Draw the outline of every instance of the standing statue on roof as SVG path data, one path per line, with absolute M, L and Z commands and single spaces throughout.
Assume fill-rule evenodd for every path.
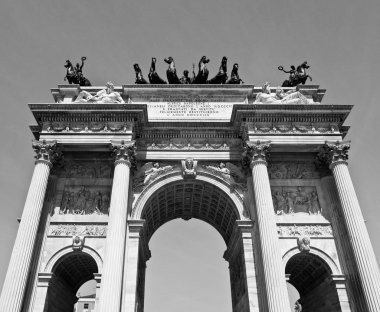
M 300 84 L 305 84 L 308 77 L 312 82 L 312 77 L 308 75 L 307 76 L 306 69 L 310 68 L 306 61 L 295 68 L 295 67 L 296 66 L 292 65 L 290 70 L 288 71 L 284 70 L 283 66 L 280 66 L 277 68 L 285 73 L 289 73 L 289 79 L 284 81 L 282 85 L 282 87 L 292 87 L 296 86 Z
M 189 77 L 189 72 L 188 70 L 184 70 L 183 75 L 180 79 L 181 84 L 191 84 L 192 82 L 192 78 Z
M 225 55 L 222 59 L 219 71 L 216 76 L 206 82 L 209 84 L 225 84 L 228 78 L 227 73 L 227 58 Z
M 164 59 L 164 61 L 168 64 L 169 64 L 167 71 L 166 70 L 167 77 L 169 84 L 181 84 L 181 82 L 177 75 L 174 59 L 170 56 L 169 57 Z
M 72 64 L 70 60 L 66 60 L 66 62 L 64 66 L 65 67 L 67 71 L 64 80 L 69 82 L 69 84 L 78 84 L 81 86 L 91 86 L 91 84 L 89 80 L 83 76 L 82 69 L 84 65 L 84 62 L 87 58 L 83 56 L 81 59 L 82 63 L 81 62 L 81 66 L 78 62 L 75 67 Z
M 240 79 L 238 72 L 239 65 L 236 63 L 235 63 L 231 72 L 231 76 L 229 80 L 228 79 L 227 84 L 239 84 L 244 83 L 242 79 Z
M 137 63 L 133 65 L 135 71 L 136 77 L 135 84 L 148 84 L 148 83 L 144 78 L 142 74 L 142 72 L 138 64 Z
M 194 80 L 193 80 L 192 84 L 206 84 L 208 78 L 209 72 L 206 66 L 206 65 L 210 60 L 205 56 L 203 56 L 200 60 L 198 64 L 198 73 Z
M 156 58 L 154 57 L 153 56 L 151 63 L 151 65 L 150 70 L 148 75 L 149 81 L 152 84 L 166 84 L 166 81 L 164 80 L 157 74 L 155 66 L 156 62 Z

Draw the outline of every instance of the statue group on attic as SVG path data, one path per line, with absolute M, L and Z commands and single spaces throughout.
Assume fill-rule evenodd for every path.
M 195 75 L 195 63 L 193 66 L 192 77 L 189 77 L 189 72 L 187 69 L 183 71 L 183 76 L 179 78 L 177 74 L 176 66 L 173 57 L 169 56 L 163 60 L 168 64 L 168 68 L 166 71 L 167 81 L 160 77 L 156 70 L 156 64 L 157 60 L 154 56 L 151 61 L 148 78 L 150 84 L 236 84 L 241 84 L 245 83 L 240 79 L 238 71 L 239 67 L 238 63 L 234 64 L 229 78 L 227 72 L 227 57 L 225 56 L 222 58 L 219 70 L 213 78 L 208 79 L 209 73 L 206 64 L 211 61 L 206 56 L 202 56 L 198 63 L 198 73 Z M 285 73 L 289 74 L 289 78 L 283 82 L 282 87 L 295 87 L 301 84 L 305 84 L 308 78 L 312 81 L 311 76 L 307 75 L 306 70 L 310 68 L 310 67 L 306 61 L 296 67 L 292 64 L 289 71 L 285 70 L 282 65 L 277 68 Z M 91 86 L 90 81 L 84 76 L 82 71 L 86 57 L 84 56 L 81 58 L 82 64 L 77 63 L 75 68 L 69 60 L 67 60 L 64 66 L 66 69 L 66 75 L 64 79 L 66 81 L 70 84 L 78 84 L 81 86 Z M 144 77 L 140 67 L 137 63 L 133 65 L 136 77 L 135 84 L 148 84 L 148 81 Z
M 166 72 L 167 80 L 169 84 L 239 84 L 244 83 L 240 78 L 238 73 L 239 65 L 235 63 L 231 72 L 230 80 L 228 79 L 227 70 L 227 57 L 223 56 L 219 70 L 215 77 L 208 79 L 209 73 L 206 64 L 210 62 L 210 59 L 203 55 L 198 64 L 198 75 L 195 74 L 195 66 L 193 63 L 193 77 L 189 77 L 189 71 L 184 69 L 183 75 L 180 79 L 178 75 L 173 57 L 169 56 L 163 60 L 168 64 L 168 68 Z M 153 57 L 149 71 L 148 78 L 150 84 L 167 84 L 167 82 L 159 76 L 156 70 L 156 63 L 157 59 Z M 135 84 L 148 84 L 148 81 L 144 78 L 139 64 L 135 64 L 133 65 L 136 77 Z

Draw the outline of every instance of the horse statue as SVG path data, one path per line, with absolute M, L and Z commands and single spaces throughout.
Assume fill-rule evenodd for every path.
M 67 70 L 66 77 L 65 75 L 64 81 L 67 81 L 66 80 L 71 84 L 78 84 L 81 86 L 91 86 L 91 84 L 89 80 L 83 76 L 82 69 L 84 65 L 84 61 L 86 60 L 86 56 L 81 58 L 82 64 L 77 63 L 75 68 L 70 61 L 71 60 L 66 60 L 66 62 L 64 66 Z
M 231 72 L 231 77 L 227 82 L 227 84 L 237 84 L 244 83 L 242 79 L 240 79 L 238 72 L 239 65 L 236 63 L 235 63 Z
M 219 70 L 219 71 L 216 76 L 206 82 L 209 84 L 225 84 L 228 78 L 227 73 L 227 57 L 223 56 Z
M 198 73 L 194 80 L 193 80 L 192 84 L 206 84 L 209 73 L 208 68 L 207 70 L 206 63 L 208 63 L 210 60 L 205 56 L 203 56 L 200 60 L 198 64 Z
M 152 84 L 166 84 L 166 80 L 165 82 L 161 77 L 160 78 L 156 71 L 155 66 L 156 62 L 156 58 L 153 57 L 151 63 L 151 65 L 150 70 L 148 75 L 149 81 Z
M 138 64 L 137 63 L 133 65 L 135 71 L 136 77 L 135 84 L 148 84 L 148 83 L 143 77 L 142 72 Z
M 181 82 L 177 75 L 174 60 L 170 55 L 169 57 L 164 59 L 164 60 L 169 66 L 166 72 L 169 84 L 181 84 Z
M 280 66 L 277 68 L 285 73 L 289 73 L 289 79 L 285 80 L 282 85 L 282 87 L 294 87 L 300 84 L 305 84 L 308 77 L 312 82 L 312 77 L 306 74 L 306 69 L 309 69 L 310 67 L 307 63 L 306 61 L 301 64 L 296 69 L 294 65 L 291 66 L 291 70 L 288 71 L 284 70 L 283 66 Z

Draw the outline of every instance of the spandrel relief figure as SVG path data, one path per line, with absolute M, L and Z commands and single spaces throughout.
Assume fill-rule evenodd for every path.
M 105 104 L 110 104 L 125 103 L 121 96 L 119 92 L 114 91 L 114 86 L 112 82 L 107 82 L 105 91 L 104 89 L 99 91 L 93 96 L 88 92 L 83 90 L 79 94 L 74 103 L 84 103 Z
M 137 172 L 133 181 L 134 187 L 135 190 L 146 187 L 148 185 L 158 178 L 160 176 L 168 172 L 173 171 L 174 167 L 170 165 L 162 166 L 158 162 L 152 163 L 154 162 L 149 162 L 145 164 L 137 171 Z
M 246 186 L 245 185 L 245 176 L 241 171 L 241 169 L 237 166 L 229 162 L 225 163 L 221 162 L 218 166 L 205 166 L 206 169 L 219 176 L 228 183 L 232 187 L 237 187 L 243 189 L 241 190 L 245 190 Z
M 268 104 L 308 104 L 309 102 L 307 98 L 299 92 L 297 87 L 295 90 L 290 90 L 287 92 L 285 94 L 281 88 L 277 88 L 275 93 L 271 92 L 270 84 L 267 81 L 262 88 L 262 92 L 258 93 L 256 97 L 255 103 Z
M 310 215 L 314 215 L 321 214 L 321 210 L 315 186 L 271 186 L 272 192 L 273 203 L 275 211 L 274 212 L 278 215 L 284 214 L 293 215 L 297 213 L 305 213 Z
M 107 214 L 108 212 L 110 202 L 109 197 L 109 192 L 103 191 L 105 190 L 94 189 L 90 187 L 82 186 L 78 191 L 78 187 L 68 187 L 68 189 L 63 192 L 60 210 L 59 214 L 63 215 L 70 214 L 82 215 L 101 214 Z

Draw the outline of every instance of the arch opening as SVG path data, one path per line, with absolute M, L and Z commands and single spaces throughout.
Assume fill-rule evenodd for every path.
M 145 267 L 145 263 L 149 257 L 145 257 L 147 247 L 145 247 L 156 230 L 169 221 L 180 218 L 187 220 L 193 218 L 206 222 L 219 232 L 227 247 L 224 257 L 229 263 L 231 293 L 232 311 L 236 312 L 249 311 L 249 300 L 246 267 L 244 255 L 244 248 L 250 248 L 252 247 L 243 246 L 243 242 L 239 222 L 251 222 L 249 219 L 241 220 L 243 210 L 238 203 L 229 192 L 228 188 L 225 189 L 216 183 L 214 184 L 209 181 L 195 179 L 189 180 L 185 180 L 181 179 L 164 184 L 150 193 L 148 198 L 144 199 L 144 203 L 141 208 L 140 219 L 145 220 L 144 225 L 144 239 L 140 240 L 138 263 L 137 281 L 135 297 L 136 311 L 140 312 L 144 311 Z
M 289 277 L 288 282 L 296 288 L 299 293 L 300 297 L 299 301 L 302 306 L 302 312 L 340 312 L 341 310 L 339 299 L 335 283 L 332 277 L 332 270 L 324 260 L 312 253 L 302 252 L 291 257 L 287 263 L 285 268 L 285 272 Z
M 234 203 L 228 195 L 216 186 L 206 182 L 194 180 L 190 182 L 173 182 L 165 185 L 153 193 L 145 204 L 140 218 L 146 220 L 146 233 L 148 240 L 161 225 L 173 219 L 180 218 L 187 220 L 194 218 L 202 220 L 208 223 L 216 229 L 222 236 L 227 246 L 231 236 L 236 220 L 240 219 L 239 214 Z
M 76 294 L 79 288 L 87 281 L 94 279 L 94 274 L 98 272 L 98 267 L 95 260 L 89 255 L 83 252 L 71 252 L 71 253 L 64 255 L 54 266 L 52 270 L 53 275 L 50 281 L 46 299 L 44 311 L 51 312 L 72 312 L 75 304 L 78 300 Z

